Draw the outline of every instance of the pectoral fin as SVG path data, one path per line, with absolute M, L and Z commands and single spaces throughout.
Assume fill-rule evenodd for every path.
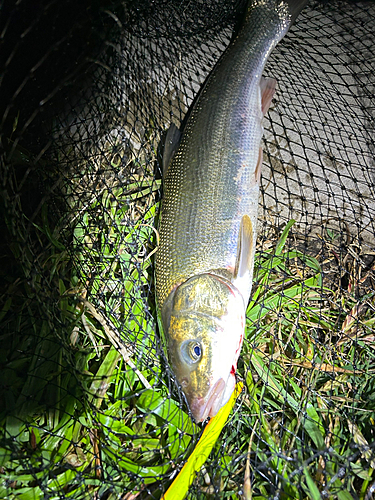
M 250 217 L 248 215 L 244 215 L 241 221 L 238 242 L 237 250 L 237 254 L 234 273 L 234 280 L 244 277 L 248 272 L 252 270 L 253 237 L 253 229 Z
M 178 148 L 181 140 L 181 133 L 177 126 L 172 122 L 166 134 L 163 155 L 163 178 L 166 175 L 169 165 L 173 159 L 174 155 Z

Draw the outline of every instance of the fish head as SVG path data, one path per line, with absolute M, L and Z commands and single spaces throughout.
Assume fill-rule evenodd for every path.
M 228 280 L 212 274 L 202 274 L 191 278 L 177 288 L 167 300 L 162 311 L 163 327 L 167 337 L 169 359 L 174 373 L 186 397 L 195 421 L 199 422 L 215 415 L 220 408 L 229 400 L 236 384 L 235 373 L 244 335 L 245 323 L 245 306 L 241 295 Z

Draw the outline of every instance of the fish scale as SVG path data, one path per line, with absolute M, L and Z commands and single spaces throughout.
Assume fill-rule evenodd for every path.
M 293 18 L 306 0 L 288 0 L 288 4 L 282 0 L 250 0 L 244 23 L 237 36 L 224 53 L 207 79 L 191 111 L 179 146 L 167 170 L 164 180 L 164 193 L 159 224 L 159 246 L 156 254 L 155 269 L 156 293 L 159 316 L 168 346 L 168 354 L 173 371 L 185 394 L 194 419 L 198 422 L 215 415 L 221 406 L 227 402 L 234 389 L 236 368 L 245 332 L 246 308 L 251 293 L 255 248 L 259 190 L 259 172 L 261 160 L 262 118 L 270 104 L 275 88 L 275 82 L 262 80 L 262 72 L 270 52 L 287 31 Z
M 234 268 L 241 217 L 245 214 L 249 214 L 254 229 L 256 227 L 259 189 L 254 177 L 262 134 L 259 81 L 268 55 L 287 30 L 290 18 L 285 3 L 270 1 L 252 2 L 250 11 L 240 32 L 211 73 L 190 115 L 178 150 L 168 170 L 164 183 L 164 194 L 159 228 L 160 242 L 156 257 L 156 290 L 159 308 L 163 305 L 172 288 L 194 275 L 214 269 Z

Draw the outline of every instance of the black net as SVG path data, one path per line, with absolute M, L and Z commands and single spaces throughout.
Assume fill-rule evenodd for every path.
M 157 330 L 152 263 L 157 246 L 156 222 L 161 196 L 161 158 L 165 134 L 172 122 L 179 126 L 204 80 L 230 40 L 246 4 L 239 1 L 70 2 L 3 1 L 1 13 L 1 230 L 1 275 L 0 497 L 10 499 L 75 498 L 125 499 L 160 498 L 195 447 L 204 426 L 194 423 L 171 371 Z M 330 2 L 325 4 L 310 3 L 268 60 L 265 74 L 278 80 L 277 96 L 266 118 L 255 277 L 252 297 L 247 313 L 247 332 L 237 372 L 245 387 L 217 443 L 189 489 L 188 498 L 309 499 L 369 500 L 375 497 L 375 439 L 374 320 L 375 182 L 374 177 L 375 3 Z

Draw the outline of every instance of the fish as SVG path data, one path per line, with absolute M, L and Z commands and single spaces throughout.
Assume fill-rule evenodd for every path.
M 275 46 L 283 38 L 307 0 L 249 0 L 242 26 L 206 80 L 191 108 L 182 135 L 174 125 L 167 134 L 164 164 L 163 194 L 158 228 L 159 243 L 155 259 L 155 279 L 158 320 L 166 342 L 169 361 L 173 372 L 186 398 L 191 414 L 197 423 L 215 415 L 230 398 L 236 383 L 236 370 L 245 333 L 246 311 L 252 288 L 259 192 L 262 158 L 263 117 L 270 107 L 276 88 L 276 80 L 262 76 L 266 61 Z

